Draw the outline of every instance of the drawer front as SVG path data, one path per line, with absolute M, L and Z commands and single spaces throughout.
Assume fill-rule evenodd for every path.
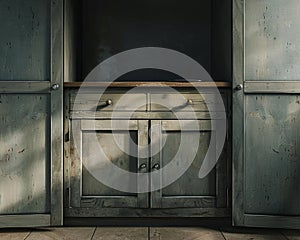
M 215 94 L 206 94 L 203 96 L 199 94 L 173 94 L 168 93 L 164 94 L 151 94 L 150 101 L 150 107 L 151 111 L 172 111 L 176 112 L 181 111 L 188 111 L 186 112 L 195 111 L 208 111 L 208 107 L 213 111 L 223 111 L 221 99 L 218 99 Z M 223 102 L 226 107 L 226 99 L 227 98 L 223 97 Z
M 99 94 L 80 94 L 80 96 L 76 98 L 76 94 L 72 94 L 70 97 L 70 111 L 109 111 L 107 112 L 116 111 L 147 111 L 147 98 L 146 94 L 126 94 L 110 93 L 108 94 L 104 94 L 103 93 L 99 101 Z

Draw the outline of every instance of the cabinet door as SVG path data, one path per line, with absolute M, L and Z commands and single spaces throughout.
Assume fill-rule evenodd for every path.
M 209 144 L 215 145 L 215 130 L 211 128 L 210 120 L 197 120 L 196 123 L 200 128 L 194 127 L 195 121 L 191 125 L 191 120 L 153 120 L 151 123 L 151 144 L 152 148 L 151 155 L 153 154 L 151 161 L 152 170 L 156 171 L 158 167 L 162 169 L 157 176 L 153 175 L 151 182 L 153 186 L 158 180 L 161 187 L 159 190 L 152 192 L 151 199 L 151 208 L 227 208 L 227 174 L 226 159 L 223 155 L 217 165 L 209 175 L 203 179 L 198 178 L 200 168 L 208 150 Z M 167 174 L 166 166 L 176 159 L 179 168 L 182 168 L 188 158 L 192 158 L 192 163 L 184 173 L 175 181 L 169 185 L 165 186 L 169 180 Z M 185 147 L 179 150 L 183 134 L 188 140 Z M 191 143 L 199 141 L 198 149 L 194 149 Z M 185 125 L 190 127 L 181 127 Z
M 69 207 L 74 208 L 85 208 L 94 210 L 108 208 L 144 208 L 148 207 L 148 193 L 123 192 L 103 181 L 103 176 L 98 176 L 101 172 L 111 179 L 116 183 L 126 184 L 133 189 L 137 191 L 139 182 L 128 177 L 128 172 L 137 173 L 142 173 L 147 172 L 148 164 L 147 157 L 143 158 L 140 153 L 142 146 L 147 146 L 148 142 L 148 121 L 138 120 L 133 120 L 125 121 L 129 124 L 124 126 L 125 120 L 71 120 L 72 129 L 70 165 L 70 186 Z M 109 164 L 111 164 L 125 171 L 114 171 Z
M 0 44 L 0 186 L 0 227 L 31 227 L 55 225 L 63 225 L 63 193 L 62 118 L 62 87 L 58 88 L 63 84 L 62 69 L 62 52 L 63 48 L 62 39 L 63 1 L 59 0 L 50 1 L 46 0 L 35 1 L 31 0 L 26 1 L 20 0 L 5 0 L 0 2 L 0 27 L 1 31 Z
M 299 137 L 300 133 L 300 107 L 299 103 L 300 95 L 300 40 L 299 36 L 300 22 L 300 2 L 296 0 L 281 1 L 277 0 L 234 0 L 234 75 L 233 110 L 233 165 L 234 183 L 233 210 L 234 224 L 238 226 L 281 227 L 300 228 L 300 157 L 299 153 L 300 145 Z

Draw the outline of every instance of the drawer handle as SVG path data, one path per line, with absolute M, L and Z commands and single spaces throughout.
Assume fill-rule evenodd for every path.
M 193 104 L 193 100 L 189 99 L 187 101 L 187 105 L 192 105 Z
M 106 102 L 106 105 L 109 106 L 113 105 L 113 101 L 110 99 L 109 98 Z
M 160 168 L 160 164 L 156 163 L 152 168 L 154 170 L 159 170 Z
M 139 170 L 145 170 L 147 168 L 147 164 L 145 163 L 144 163 L 140 165 Z

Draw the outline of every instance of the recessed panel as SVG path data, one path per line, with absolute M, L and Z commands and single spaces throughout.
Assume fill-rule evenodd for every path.
M 50 150 L 50 111 L 49 107 L 50 105 L 49 96 L 45 95 L 8 95 L 2 94 L 0 97 L 0 144 L 0 214 L 22 214 L 45 213 L 50 212 Z
M 246 80 L 299 80 L 300 72 L 300 40 L 299 36 L 300 22 L 300 4 L 299 0 L 249 0 L 245 1 L 246 6 L 245 25 L 245 48 Z
M 163 197 L 180 196 L 216 196 L 216 172 L 214 169 L 205 179 L 200 179 L 198 175 L 209 146 L 211 133 L 209 132 L 185 132 L 182 134 L 187 134 L 188 138 L 190 142 L 196 141 L 200 133 L 200 138 L 198 150 L 194 160 L 188 169 L 180 178 L 170 185 L 164 188 L 162 192 Z M 169 131 L 164 134 L 166 138 L 166 143 L 163 148 L 161 153 L 162 155 L 163 166 L 165 166 L 172 161 L 177 154 L 179 147 L 181 143 L 181 131 Z M 193 153 L 194 149 L 186 149 L 183 154 L 178 155 L 184 164 L 186 158 L 190 158 L 188 155 Z M 163 171 L 162 180 L 163 186 L 168 181 L 165 176 Z
M 129 135 L 127 131 L 95 131 L 97 132 L 89 131 L 83 131 L 82 144 L 83 169 L 82 170 L 82 196 L 135 196 L 136 194 L 121 192 L 111 188 L 101 183 L 97 177 L 92 175 L 85 167 L 85 162 L 91 160 L 98 163 L 105 168 L 105 158 L 109 160 L 113 164 L 122 169 L 135 173 L 137 172 L 137 158 L 133 155 L 137 154 L 137 148 L 130 142 L 130 138 L 137 144 L 137 131 L 131 131 Z M 119 175 L 112 171 L 110 175 L 115 180 L 123 183 L 128 181 L 128 184 L 133 184 L 125 176 Z M 118 138 L 117 143 L 113 138 Z M 95 133 L 97 141 L 94 141 L 95 137 Z M 111 171 L 108 167 L 106 171 Z M 133 156 L 129 156 L 129 152 Z
M 291 215 L 300 215 L 300 157 L 299 153 L 300 145 L 300 97 L 295 95 L 246 95 L 246 119 L 245 158 L 245 212 L 252 214 Z
M 51 49 L 50 44 L 50 5 L 51 1 L 45 0 L 9 0 L 9 1 L 0 1 L 0 27 L 1 31 L 0 44 L 0 80 L 25 80 L 36 81 L 49 80 L 50 78 L 50 53 Z

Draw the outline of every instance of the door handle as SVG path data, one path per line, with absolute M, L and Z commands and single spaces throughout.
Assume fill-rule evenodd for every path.
M 51 88 L 51 90 L 54 90 L 55 91 L 59 89 L 60 87 L 60 85 L 58 84 L 53 84 Z
M 238 84 L 237 86 L 236 84 L 235 90 L 239 91 L 243 89 L 243 85 L 242 84 Z
M 152 168 L 154 170 L 159 170 L 160 168 L 160 164 L 156 163 Z
M 140 171 L 143 170 L 147 169 L 147 165 L 148 164 L 144 163 L 140 165 L 139 169 Z

